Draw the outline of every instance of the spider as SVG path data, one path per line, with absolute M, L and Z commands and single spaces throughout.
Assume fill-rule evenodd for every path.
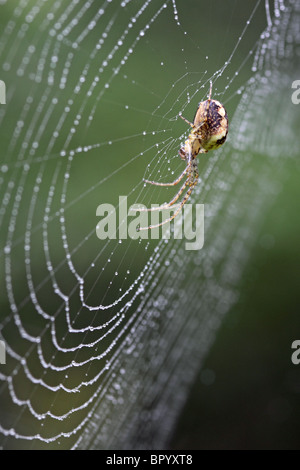
M 174 181 L 170 183 L 163 183 L 146 180 L 143 182 L 158 186 L 176 186 L 183 178 L 186 174 L 186 180 L 177 193 L 170 202 L 155 208 L 145 209 L 140 209 L 146 211 L 163 210 L 171 207 L 177 201 L 187 188 L 189 188 L 179 204 L 177 209 L 171 217 L 159 224 L 146 227 L 139 227 L 138 230 L 146 230 L 155 228 L 163 225 L 174 219 L 181 211 L 183 207 L 190 197 L 198 181 L 199 177 L 197 162 L 196 158 L 198 154 L 206 153 L 210 150 L 214 150 L 220 147 L 226 140 L 228 132 L 228 120 L 227 113 L 223 105 L 219 101 L 211 99 L 212 91 L 212 82 L 210 82 L 210 89 L 208 99 L 199 103 L 194 119 L 193 124 L 180 114 L 179 117 L 185 121 L 192 129 L 188 138 L 180 149 L 179 152 L 181 159 L 186 161 L 186 167 L 179 177 Z

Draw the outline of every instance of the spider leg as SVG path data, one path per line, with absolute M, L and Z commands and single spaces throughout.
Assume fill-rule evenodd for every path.
M 171 222 L 181 211 L 183 207 L 186 203 L 190 197 L 196 184 L 197 184 L 197 179 L 195 179 L 195 180 L 191 186 L 190 187 L 185 196 L 179 205 L 179 208 L 174 213 L 171 217 L 160 223 L 155 225 L 151 225 L 148 227 L 140 227 L 139 230 L 146 230 L 150 229 L 157 228 L 166 224 L 167 223 Z
M 196 126 L 192 123 L 189 121 L 184 117 L 180 114 L 179 113 L 179 117 L 181 117 L 181 119 L 182 119 L 194 129 L 196 129 L 197 132 L 204 124 L 205 122 L 204 120 L 201 124 L 200 122 L 200 125 Z
M 183 177 L 187 172 L 188 176 L 186 181 L 182 186 L 174 197 L 169 203 L 163 204 L 157 207 L 153 208 L 140 209 L 140 211 L 152 211 L 163 210 L 168 208 L 172 206 L 179 198 L 184 191 L 185 189 L 190 183 L 192 179 L 192 172 L 193 164 L 191 160 L 190 160 L 187 165 L 185 169 L 176 181 L 171 184 L 173 185 L 177 184 Z
M 164 221 L 158 224 L 146 227 L 139 227 L 139 231 L 142 230 L 146 230 L 160 227 L 172 221 L 181 211 L 183 207 L 186 203 L 190 197 L 194 189 L 198 182 L 199 176 L 197 164 L 194 160 L 193 165 L 193 171 L 194 175 L 192 176 L 190 172 L 189 178 L 186 182 L 184 186 L 186 187 L 188 185 L 190 186 L 182 201 L 178 204 L 179 208 L 175 211 L 173 215 Z
M 199 174 L 197 162 L 195 159 L 192 164 L 193 166 L 194 179 L 195 185 L 198 183 L 199 178 Z
M 153 208 L 144 208 L 138 209 L 141 211 L 149 211 L 147 212 L 153 211 L 157 211 L 166 209 L 172 206 L 179 198 L 189 184 L 189 182 L 187 179 L 186 181 L 182 186 L 175 196 L 169 203 L 163 204 L 157 207 Z
M 210 89 L 208 97 L 209 102 L 211 100 L 212 92 L 212 80 L 210 80 Z
M 143 181 L 146 183 L 147 183 L 158 186 L 174 186 L 178 184 L 182 179 L 184 175 L 185 175 L 187 171 L 187 166 L 185 169 L 178 178 L 174 181 L 170 183 L 162 183 L 153 181 L 145 180 Z
M 184 117 L 180 114 L 179 113 L 179 117 L 183 120 L 193 128 L 195 127 L 194 124 L 189 121 Z
M 198 132 L 201 127 L 205 124 L 205 121 L 203 121 L 196 127 L 195 125 L 194 127 L 196 131 L 196 134 Z

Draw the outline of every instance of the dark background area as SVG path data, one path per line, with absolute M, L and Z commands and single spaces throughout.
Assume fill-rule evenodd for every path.
M 299 182 L 300 174 L 298 161 L 294 166 L 294 172 L 266 219 L 243 280 L 240 300 L 227 317 L 217 335 L 216 341 L 205 362 L 187 402 L 171 444 L 173 449 L 299 449 L 300 421 L 300 365 L 294 365 L 291 360 L 293 341 L 300 339 L 300 294 L 299 290 L 300 268 L 300 216 L 299 209 L 300 187 Z

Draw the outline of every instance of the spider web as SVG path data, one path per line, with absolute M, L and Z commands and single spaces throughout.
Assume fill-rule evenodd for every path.
M 242 8 L 237 1 L 194 2 L 125 0 L 52 2 L 39 0 L 22 0 L 12 3 L 1 0 L 1 78 L 7 85 L 7 104 L 0 107 L 1 141 L 0 188 L 1 336 L 6 346 L 6 364 L 0 366 L 0 436 L 2 448 L 95 448 L 102 449 L 161 448 L 167 446 L 192 383 L 212 343 L 223 318 L 238 299 L 240 280 L 263 220 L 280 191 L 289 171 L 286 162 L 299 154 L 297 108 L 291 101 L 291 83 L 296 78 L 299 53 L 299 0 L 247 2 Z M 198 102 L 206 97 L 212 79 L 214 97 L 225 104 L 231 121 L 227 145 L 199 160 L 200 180 L 191 201 L 205 203 L 205 245 L 201 251 L 186 251 L 185 240 L 120 239 L 100 241 L 96 236 L 96 207 L 106 202 L 119 208 L 119 196 L 128 196 L 128 203 L 161 203 L 172 198 L 175 189 L 144 186 L 143 178 L 164 182 L 174 180 L 184 168 L 177 151 L 189 132 L 178 113 L 192 120 Z M 121 217 L 117 225 L 123 231 L 126 220 Z

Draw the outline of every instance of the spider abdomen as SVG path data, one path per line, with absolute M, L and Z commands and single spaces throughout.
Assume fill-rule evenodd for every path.
M 194 119 L 193 124 L 188 122 L 184 117 L 183 119 L 191 125 L 192 130 L 188 138 L 180 149 L 179 154 L 183 160 L 194 160 L 199 153 L 206 153 L 210 150 L 218 149 L 226 140 L 228 132 L 228 118 L 227 113 L 223 105 L 219 101 L 211 99 L 211 91 L 208 99 L 199 103 Z
M 219 148 L 226 140 L 228 132 L 228 118 L 227 113 L 223 105 L 217 100 L 209 99 L 200 103 L 194 119 L 194 124 L 195 128 L 191 132 L 198 136 L 202 147 L 206 151 L 213 150 Z

